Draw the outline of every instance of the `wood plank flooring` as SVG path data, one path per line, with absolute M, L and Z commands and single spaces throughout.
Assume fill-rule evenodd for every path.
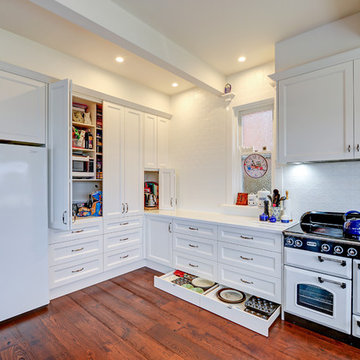
M 159 290 L 153 287 L 153 277 L 159 273 L 147 268 L 143 268 L 60 298 L 53 300 L 49 306 L 0 325 L 0 360 L 16 360 L 103 359 L 149 359 L 154 360 L 207 359 L 211 360 L 226 359 L 238 360 L 245 359 L 253 360 L 290 359 L 360 359 L 360 350 L 286 322 L 277 320 L 270 332 L 270 337 L 266 338 Z

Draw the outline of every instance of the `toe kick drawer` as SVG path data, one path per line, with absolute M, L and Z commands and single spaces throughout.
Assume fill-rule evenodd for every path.
M 281 303 L 281 279 L 272 277 L 264 274 L 258 274 L 254 272 L 245 270 L 228 265 L 223 264 L 219 264 L 218 282 L 225 285 L 238 289 L 250 294 L 258 296 L 277 303 Z
M 189 273 L 201 277 L 211 280 L 216 281 L 216 276 L 217 262 L 213 261 L 202 259 L 198 257 L 192 256 L 175 251 L 173 253 L 173 264 L 175 268 Z

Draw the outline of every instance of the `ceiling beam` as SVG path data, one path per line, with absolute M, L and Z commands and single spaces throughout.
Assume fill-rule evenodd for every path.
M 220 95 L 223 91 L 226 80 L 224 75 L 215 70 L 206 63 L 193 55 L 179 45 L 126 11 L 110 0 L 75 0 L 29 0 L 34 3 L 92 32 L 147 60 L 152 63 L 161 67 L 190 82 L 199 87 Z

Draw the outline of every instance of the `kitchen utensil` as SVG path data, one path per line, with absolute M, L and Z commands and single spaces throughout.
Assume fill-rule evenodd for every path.
M 193 279 L 192 282 L 191 282 L 194 287 L 201 288 L 205 290 L 206 290 L 215 285 L 215 281 L 214 283 L 213 281 L 198 277 L 198 278 Z
M 246 299 L 246 295 L 242 292 L 231 288 L 224 288 L 217 291 L 216 295 L 220 301 L 231 304 L 237 304 L 242 302 Z
M 344 221 L 343 229 L 345 236 L 351 238 L 359 240 L 360 238 L 360 218 L 358 217 L 353 217 L 349 219 L 347 219 L 349 215 L 355 215 L 355 214 L 359 215 L 360 213 L 359 211 L 352 210 L 347 212 L 346 212 L 343 217 Z

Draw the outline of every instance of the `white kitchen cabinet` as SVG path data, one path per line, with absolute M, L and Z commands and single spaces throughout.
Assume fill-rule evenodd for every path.
M 353 61 L 343 63 L 303 74 L 279 81 L 279 106 L 278 110 L 279 116 L 279 162 L 314 161 L 319 161 L 353 159 L 354 155 L 354 146 L 353 129 L 354 123 L 353 98 L 354 94 L 353 81 Z
M 147 216 L 146 219 L 146 223 L 145 227 L 146 231 L 146 257 L 150 260 L 163 265 L 172 266 L 172 219 L 167 217 L 154 216 Z
M 45 83 L 37 81 L 0 70 L 0 107 L 1 111 L 0 120 L 0 139 L 3 140 L 41 144 L 45 144 L 46 140 L 46 136 L 47 88 Z
M 142 151 L 142 113 L 137 111 L 125 108 L 116 104 L 104 102 L 103 106 L 104 136 L 103 160 L 104 162 L 104 218 L 112 218 L 130 215 L 137 215 L 143 213 L 143 174 Z
M 155 169 L 166 168 L 168 165 L 168 120 L 164 118 L 159 117 L 149 114 L 144 114 L 144 167 L 147 169 Z
M 176 195 L 176 177 L 174 169 L 160 169 L 159 174 L 159 208 L 165 210 L 174 210 L 176 206 L 177 202 Z
M 360 158 L 360 59 L 354 61 L 354 148 L 355 158 Z

